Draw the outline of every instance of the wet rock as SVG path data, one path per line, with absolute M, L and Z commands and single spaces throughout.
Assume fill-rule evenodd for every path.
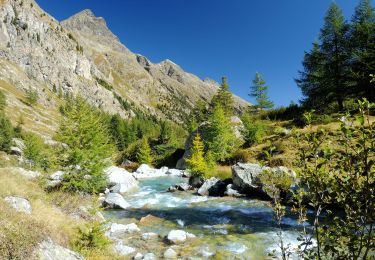
M 218 179 L 219 178 L 212 177 L 204 182 L 202 186 L 199 188 L 197 193 L 202 196 L 223 196 L 226 188 L 226 183 Z
M 141 218 L 139 223 L 142 224 L 146 225 L 149 224 L 159 224 L 163 222 L 163 219 L 152 215 L 150 214 L 146 216 Z
M 54 243 L 52 240 L 48 239 L 40 243 L 34 253 L 35 257 L 35 259 L 44 260 L 83 260 L 84 258 L 79 254 L 61 246 Z
M 235 197 L 239 197 L 244 196 L 237 191 L 238 190 L 233 189 L 233 184 L 228 184 L 226 188 L 226 190 L 224 194 L 228 196 Z
M 189 233 L 182 230 L 171 230 L 168 234 L 166 238 L 169 243 L 176 244 L 182 243 L 186 241 L 187 239 L 191 239 L 197 237 L 193 234 Z
M 121 255 L 126 256 L 134 253 L 136 250 L 135 248 L 124 245 L 120 240 L 119 242 L 117 242 L 114 246 L 114 251 Z
M 163 257 L 166 259 L 177 259 L 177 254 L 172 248 L 169 248 L 164 252 Z
M 152 253 L 148 253 L 143 256 L 143 260 L 156 260 L 157 259 L 155 255 L 155 254 Z
M 138 183 L 131 173 L 122 168 L 114 166 L 112 166 L 107 168 L 104 171 L 107 176 L 108 180 L 109 181 L 111 186 L 115 186 L 110 189 L 114 192 L 124 193 L 132 190 L 138 187 Z
M 115 209 L 126 209 L 130 207 L 130 204 L 125 201 L 125 200 L 120 194 L 116 193 L 109 193 L 103 202 L 103 206 Z
M 147 232 L 149 233 L 143 233 L 141 236 L 142 239 L 145 240 L 150 240 L 158 237 L 158 234 L 151 232 Z
M 168 188 L 169 193 L 170 192 L 181 191 L 187 191 L 192 189 L 192 187 L 187 183 L 181 183 L 174 185 Z
M 168 168 L 167 167 L 163 167 L 159 169 L 155 169 L 146 164 L 142 164 L 133 174 L 136 179 L 152 178 L 156 177 L 160 177 L 167 176 L 166 174 L 168 170 Z
M 195 177 L 193 176 L 189 178 L 189 185 L 190 185 L 194 188 L 199 188 L 203 185 L 204 181 L 204 179 L 200 177 Z
M 32 212 L 32 208 L 30 202 L 26 199 L 20 197 L 10 196 L 9 196 L 4 198 L 4 201 L 8 203 L 11 207 L 15 209 L 16 211 L 21 212 L 28 214 L 31 214 Z

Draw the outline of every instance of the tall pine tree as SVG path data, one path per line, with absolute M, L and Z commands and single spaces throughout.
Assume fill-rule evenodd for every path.
M 372 8 L 370 0 L 361 0 L 356 8 L 351 21 L 350 32 L 350 36 L 349 38 L 352 56 L 351 72 L 350 75 L 353 82 L 352 95 L 357 98 L 366 97 L 371 101 L 375 101 L 375 88 L 371 82 L 370 84 L 371 79 L 370 74 L 374 73 L 375 67 L 375 15 L 374 8 Z
M 268 93 L 268 86 L 266 86 L 266 83 L 259 72 L 256 72 L 256 74 L 254 80 L 252 81 L 253 85 L 251 87 L 251 91 L 249 95 L 256 98 L 257 105 L 255 106 L 262 110 L 272 108 L 273 106 L 273 102 L 269 100 Z

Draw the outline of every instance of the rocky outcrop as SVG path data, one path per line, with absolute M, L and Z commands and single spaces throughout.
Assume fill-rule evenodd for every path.
M 286 191 L 281 190 L 279 191 L 273 187 L 266 183 L 262 183 L 260 176 L 269 172 L 276 178 L 287 178 L 291 180 L 292 186 L 297 184 L 298 181 L 295 172 L 287 168 L 282 166 L 270 168 L 271 167 L 263 167 L 257 164 L 250 164 L 238 163 L 232 167 L 232 172 L 233 186 L 231 187 L 239 191 L 240 193 L 269 199 L 275 196 L 282 197 L 286 197 Z
M 226 188 L 226 183 L 217 178 L 213 177 L 211 178 L 206 180 L 203 184 L 198 190 L 197 193 L 202 196 L 223 196 Z
M 130 204 L 125 201 L 125 200 L 120 194 L 116 193 L 108 193 L 106 196 L 104 201 L 103 202 L 103 206 L 108 208 L 119 209 L 126 209 L 130 207 Z
M 37 248 L 34 254 L 35 254 L 35 258 L 39 260 L 84 260 L 84 258 L 79 254 L 68 249 L 54 243 L 52 240 L 48 239 L 40 243 Z
M 124 169 L 114 166 L 112 166 L 104 170 L 105 174 L 106 174 L 111 187 L 111 192 L 123 193 L 131 191 L 137 188 L 138 184 L 137 180 L 133 177 L 133 175 Z
M 27 199 L 19 197 L 11 196 L 9 196 L 4 198 L 4 201 L 8 203 L 11 207 L 15 209 L 16 211 L 21 212 L 28 214 L 31 214 L 32 212 L 32 208 L 30 203 Z

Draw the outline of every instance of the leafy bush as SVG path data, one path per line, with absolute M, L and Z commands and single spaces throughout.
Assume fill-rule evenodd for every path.
M 105 236 L 104 231 L 105 227 L 101 222 L 92 222 L 78 228 L 77 238 L 73 242 L 73 248 L 83 253 L 93 249 L 98 250 L 106 248 L 107 246 L 111 244 L 111 241 Z
M 29 106 L 33 106 L 38 102 L 39 98 L 38 92 L 35 90 L 30 89 L 26 91 L 26 101 Z
M 261 142 L 263 138 L 267 135 L 268 129 L 267 125 L 261 121 L 254 118 L 247 114 L 245 115 L 244 115 L 242 119 L 244 126 L 244 128 L 242 132 L 246 144 L 250 146 Z
M 12 144 L 12 139 L 14 136 L 14 131 L 10 121 L 9 120 L 2 111 L 1 113 L 0 111 L 0 151 L 4 151 L 7 152 L 9 151 Z
M 62 110 L 64 116 L 57 135 L 57 139 L 66 145 L 62 149 L 59 163 L 67 173 L 63 181 L 63 189 L 74 191 L 82 191 L 92 193 L 97 193 L 104 189 L 107 185 L 106 177 L 102 170 L 110 164 L 115 153 L 115 149 L 105 122 L 99 112 L 85 102 L 82 98 L 70 99 Z

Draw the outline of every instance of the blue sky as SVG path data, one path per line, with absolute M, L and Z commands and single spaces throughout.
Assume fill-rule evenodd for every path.
M 84 9 L 91 9 L 95 15 L 104 17 L 109 27 L 129 49 L 136 53 L 141 53 L 156 63 L 169 58 L 187 71 L 195 74 L 203 79 L 207 77 L 219 81 L 223 75 L 227 76 L 232 90 L 236 94 L 248 100 L 253 101 L 248 95 L 250 85 L 256 71 L 261 72 L 269 87 L 269 95 L 277 106 L 287 105 L 292 101 L 298 101 L 301 97 L 300 91 L 294 81 L 301 67 L 301 63 L 305 50 L 309 50 L 313 41 L 317 39 L 326 11 L 333 0 L 144 0 L 90 0 L 68 1 L 37 0 L 40 6 L 60 21 Z M 346 17 L 350 19 L 359 0 L 335 0 L 342 9 Z

